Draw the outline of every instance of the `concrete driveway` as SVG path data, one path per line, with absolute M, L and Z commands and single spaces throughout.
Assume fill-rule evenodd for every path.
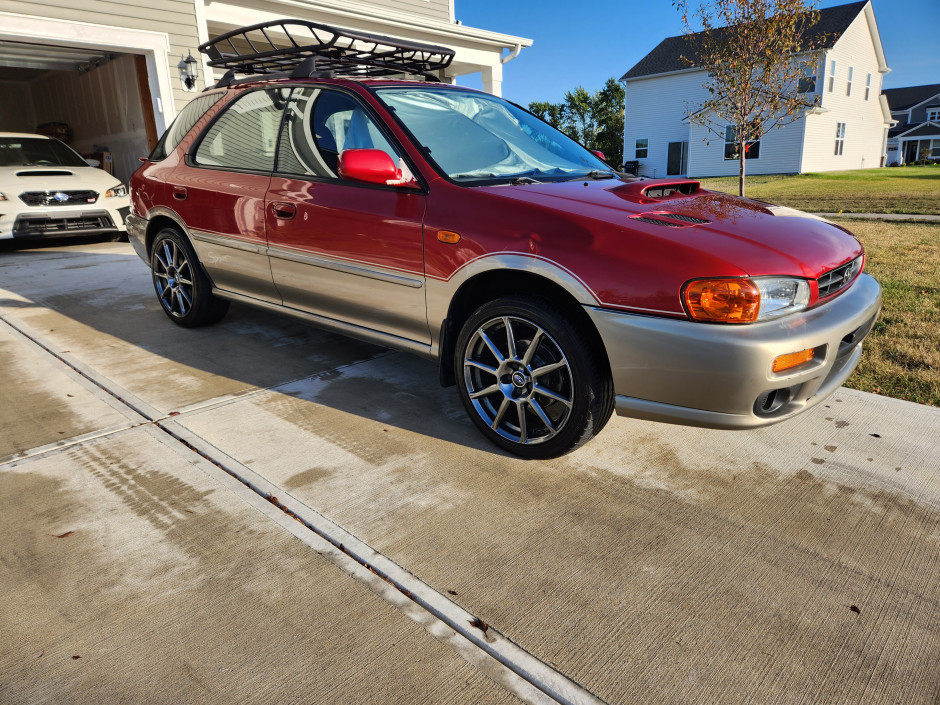
M 174 327 L 159 310 L 146 268 L 125 244 L 86 244 L 0 253 L 0 592 L 0 702 L 232 702 L 937 703 L 940 689 L 940 410 L 847 390 L 791 422 L 754 432 L 704 431 L 615 418 L 598 438 L 572 455 L 544 463 L 509 458 L 483 441 L 465 416 L 454 389 L 440 389 L 432 364 L 241 307 L 212 328 L 189 331 Z

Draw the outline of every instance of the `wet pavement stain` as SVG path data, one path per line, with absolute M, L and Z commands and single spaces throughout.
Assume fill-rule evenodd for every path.
M 72 411 L 67 402 L 68 398 L 65 391 L 57 393 L 50 388 L 48 378 L 37 377 L 36 372 L 50 372 L 54 369 L 45 365 L 28 368 L 17 363 L 17 354 L 20 348 L 18 343 L 0 340 L 0 426 L 0 458 L 43 445 L 63 440 L 95 430 L 98 426 L 93 419 L 87 419 Z M 16 436 L 11 432 L 16 428 Z
M 294 475 L 287 479 L 283 484 L 286 490 L 292 490 L 312 484 L 329 477 L 333 474 L 332 470 L 324 468 L 319 468 L 315 467 Z

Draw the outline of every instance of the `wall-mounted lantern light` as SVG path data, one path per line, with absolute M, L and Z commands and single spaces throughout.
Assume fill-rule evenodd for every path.
M 197 60 L 192 55 L 190 51 L 188 56 L 180 61 L 177 66 L 184 90 L 191 91 L 195 89 L 198 76 Z

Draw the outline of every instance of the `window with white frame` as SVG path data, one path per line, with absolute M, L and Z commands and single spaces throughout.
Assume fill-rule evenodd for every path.
M 808 63 L 803 66 L 803 74 L 799 81 L 798 90 L 799 93 L 814 93 L 816 90 L 816 67 L 815 63 Z
M 728 125 L 725 131 L 724 160 L 737 160 L 739 157 L 736 130 L 734 126 Z M 753 140 L 745 143 L 745 159 L 758 159 L 760 155 L 760 140 Z
M 931 157 L 936 158 L 940 157 L 940 139 L 933 139 L 931 142 Z
M 854 68 L 850 66 L 848 70 L 848 75 L 846 91 L 846 95 L 849 96 L 851 95 L 853 76 L 854 72 Z
M 928 121 L 940 121 L 940 108 L 930 108 L 926 110 L 926 117 Z
M 643 159 L 647 158 L 648 154 L 648 138 L 639 138 L 635 140 L 635 159 Z
M 845 131 L 846 123 L 839 122 L 837 125 L 834 155 L 839 156 L 843 154 Z
M 834 89 L 834 82 L 836 67 L 836 61 L 834 60 L 830 60 L 829 75 L 829 80 L 828 91 L 833 93 Z
M 869 98 L 871 85 L 872 73 L 867 74 L 864 99 L 868 102 Z

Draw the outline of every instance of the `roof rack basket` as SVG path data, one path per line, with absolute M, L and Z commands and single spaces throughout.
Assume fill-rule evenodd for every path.
M 455 52 L 448 48 L 354 31 L 302 20 L 283 19 L 245 27 L 225 33 L 199 46 L 199 50 L 208 56 L 210 66 L 227 69 L 227 75 L 285 73 L 294 78 L 328 74 L 355 77 L 375 77 L 404 74 L 420 75 L 430 80 L 441 81 L 433 72 L 449 67 Z

